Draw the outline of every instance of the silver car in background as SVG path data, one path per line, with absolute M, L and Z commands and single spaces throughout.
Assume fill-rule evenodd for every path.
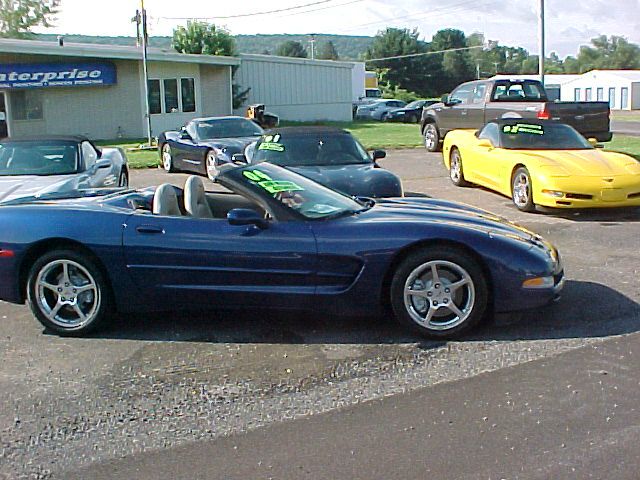
M 52 193 L 65 192 L 104 187 L 128 187 L 129 177 L 126 155 L 121 148 L 98 148 L 87 138 L 79 136 L 40 136 L 42 137 L 6 138 L 0 141 L 0 201 L 10 200 L 15 198 L 29 196 L 40 196 Z
M 384 121 L 389 113 L 393 110 L 404 107 L 407 103 L 400 100 L 392 99 L 380 99 L 371 104 L 358 107 L 356 114 L 356 119 L 364 119 L 371 120 L 369 119 Z

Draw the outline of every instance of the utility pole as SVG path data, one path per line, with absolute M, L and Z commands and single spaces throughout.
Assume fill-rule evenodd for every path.
M 539 65 L 539 71 L 540 81 L 544 86 L 544 74 L 545 52 L 545 45 L 544 4 L 544 0 L 539 0 Z
M 144 85 L 145 107 L 145 113 L 147 129 L 147 134 L 148 146 L 151 146 L 151 120 L 150 115 L 149 94 L 148 79 L 147 56 L 147 18 L 146 11 L 144 7 L 144 0 L 141 0 L 142 31 L 142 47 L 143 67 Z
M 479 81 L 480 77 L 480 64 L 478 61 L 476 64 L 476 77 Z
M 308 42 L 310 45 L 311 60 L 315 59 L 315 43 L 316 41 L 314 36 L 312 33 L 311 38 Z

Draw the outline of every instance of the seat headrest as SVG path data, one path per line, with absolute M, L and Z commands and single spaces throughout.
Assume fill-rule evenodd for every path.
M 214 218 L 214 216 L 209 205 L 203 183 L 200 177 L 192 175 L 186 180 L 184 190 L 184 206 L 187 213 L 192 216 L 198 218 Z
M 170 184 L 166 183 L 161 185 L 156 189 L 153 200 L 153 208 L 152 210 L 153 214 L 169 216 L 182 216 L 174 186 Z

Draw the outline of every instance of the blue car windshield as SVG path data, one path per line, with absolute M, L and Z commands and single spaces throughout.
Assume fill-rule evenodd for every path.
M 282 166 L 334 166 L 358 164 L 371 164 L 372 160 L 362 145 L 351 135 L 345 132 L 325 132 L 297 133 L 280 132 L 264 135 L 251 150 L 251 163 L 257 163 L 265 161 Z
M 78 148 L 76 143 L 57 141 L 46 142 L 40 141 L 27 142 L 0 142 L 0 175 L 7 176 L 38 175 L 38 176 L 71 174 L 78 172 Z
M 198 138 L 204 140 L 211 139 L 258 136 L 263 134 L 263 129 L 257 124 L 250 120 L 242 118 L 217 118 L 213 119 L 196 121 L 196 127 Z
M 233 181 L 240 183 L 248 189 L 263 197 L 267 196 L 308 219 L 320 219 L 354 213 L 363 210 L 363 205 L 351 198 L 328 188 L 294 172 L 269 163 L 263 163 L 240 168 L 227 170 L 224 175 L 232 178 Z
M 523 121 L 504 124 L 499 127 L 501 146 L 506 149 L 525 150 L 573 150 L 592 149 L 593 147 L 585 138 L 574 129 L 568 125 L 552 122 L 541 124 Z

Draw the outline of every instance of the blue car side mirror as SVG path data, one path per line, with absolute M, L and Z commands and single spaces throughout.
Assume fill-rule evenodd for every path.
M 110 168 L 112 167 L 112 163 L 111 160 L 107 159 L 100 159 L 95 164 L 97 169 L 103 169 Z
M 386 157 L 386 151 L 382 150 L 374 150 L 372 154 L 373 160 L 382 159 Z
M 268 226 L 268 221 L 258 212 L 252 209 L 240 208 L 231 209 L 227 214 L 228 224 L 241 226 L 244 225 L 254 225 L 262 229 L 266 229 Z

